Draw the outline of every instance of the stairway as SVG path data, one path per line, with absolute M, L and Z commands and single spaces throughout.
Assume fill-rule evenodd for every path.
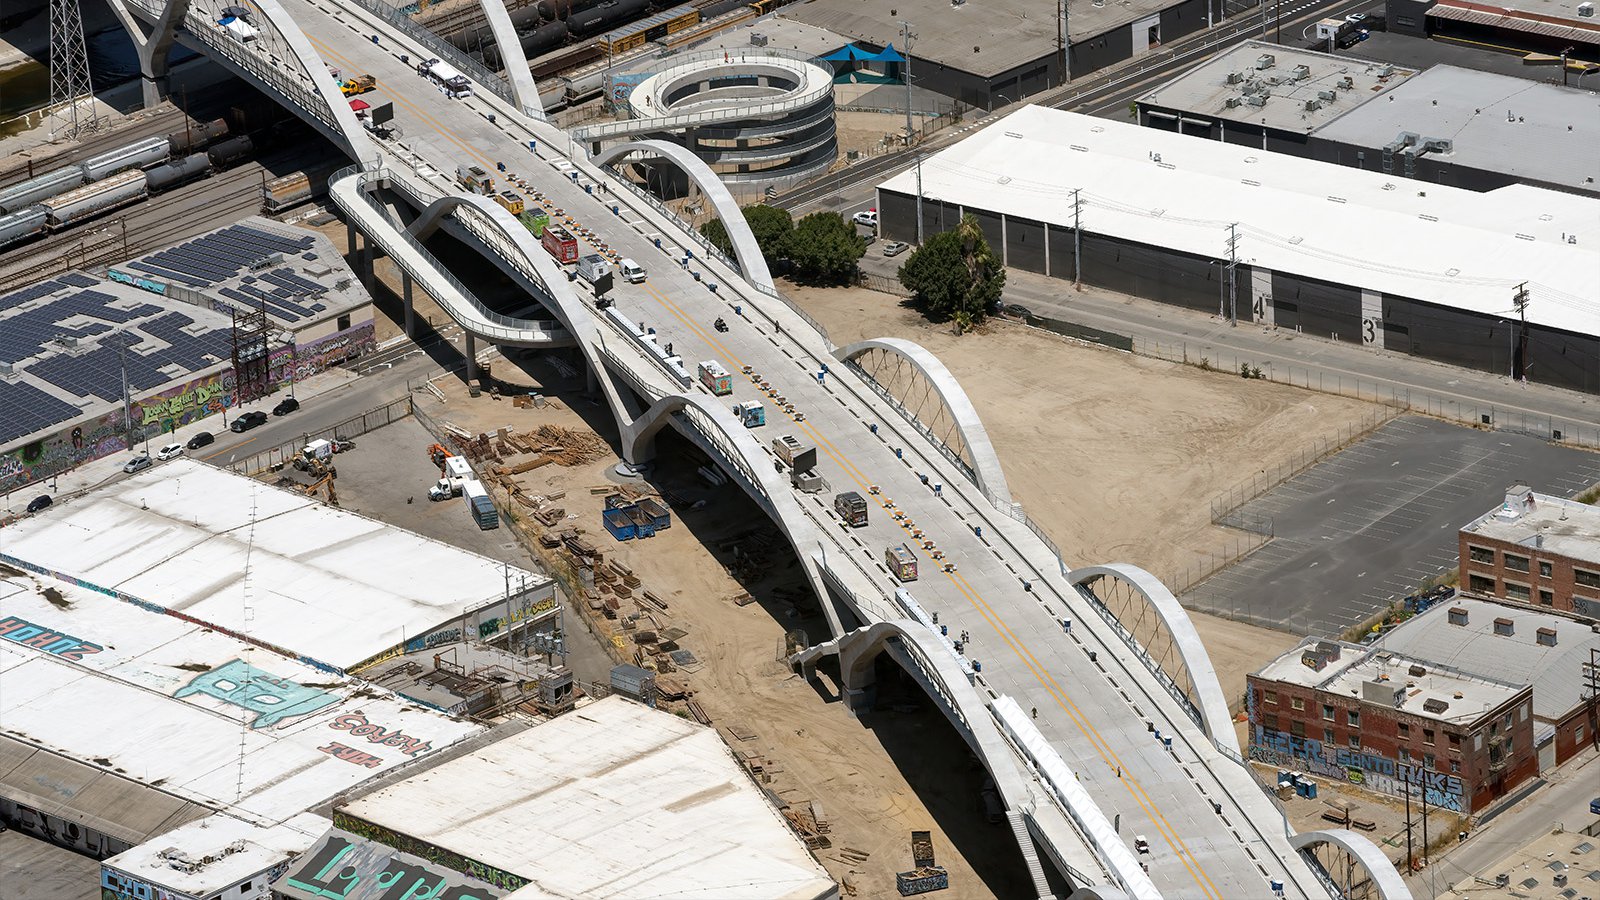
M 1034 884 L 1039 900 L 1056 900 L 1051 892 L 1031 835 L 1027 828 L 1020 811 L 1009 810 L 1007 817 Z

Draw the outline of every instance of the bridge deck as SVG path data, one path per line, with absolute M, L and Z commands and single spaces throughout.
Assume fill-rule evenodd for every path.
M 1285 880 L 1289 897 L 1321 894 L 1320 886 L 1284 836 L 1279 815 L 1241 767 L 1221 756 L 1115 637 L 1110 636 L 1083 599 L 1067 588 L 1047 547 L 1020 523 L 998 512 L 884 401 L 828 356 L 821 338 L 779 303 L 717 276 L 697 260 L 690 267 L 723 282 L 715 295 L 649 242 L 661 227 L 629 228 L 609 210 L 610 197 L 591 196 L 558 174 L 544 157 L 569 151 L 553 129 L 538 125 L 539 155 L 529 151 L 521 124 L 488 122 L 481 101 L 450 101 L 398 60 L 390 36 L 373 45 L 357 12 L 340 12 L 342 22 L 307 0 L 284 0 L 284 5 L 327 61 L 349 72 L 372 72 L 392 100 L 409 149 L 449 177 L 458 162 L 476 162 L 494 172 L 497 163 L 528 179 L 621 252 L 648 267 L 651 279 L 641 286 L 619 283 L 613 295 L 628 319 L 655 328 L 691 368 L 701 359 L 717 359 L 735 373 L 735 394 L 724 401 L 763 399 L 770 423 L 755 433 L 763 444 L 786 432 L 816 443 L 829 494 L 800 500 L 833 543 L 823 548 L 830 567 L 852 572 L 846 580 L 878 589 L 869 617 L 881 616 L 895 585 L 881 566 L 885 546 L 910 540 L 906 529 L 875 501 L 869 526 L 846 534 L 824 508 L 832 491 L 877 487 L 931 539 L 958 568 L 947 574 L 919 550 L 923 576 L 907 588 L 955 634 L 965 630 L 988 687 L 1038 711 L 1037 724 L 1108 816 L 1119 818 L 1123 837 L 1147 836 L 1151 878 L 1166 897 L 1266 897 L 1268 878 Z M 796 423 L 738 372 L 748 364 L 774 384 L 806 419 Z M 1143 720 L 1175 738 L 1173 754 L 1162 750 Z M 748 319 L 753 304 L 785 324 L 781 333 L 760 316 Z M 728 301 L 742 293 L 747 319 L 733 316 Z M 919 473 L 944 485 L 941 498 L 920 482 Z M 1062 633 L 1060 617 L 1071 617 L 1077 639 Z M 732 331 L 718 335 L 710 324 L 721 315 Z M 833 363 L 825 381 L 814 377 L 823 362 Z M 1019 573 L 1035 583 L 1034 592 L 1023 591 Z M 610 341 L 617 333 L 612 325 L 599 323 Z M 1213 798 L 1221 802 L 1224 821 L 1211 808 Z

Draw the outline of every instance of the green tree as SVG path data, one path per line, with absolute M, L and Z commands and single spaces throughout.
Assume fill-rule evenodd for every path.
M 822 285 L 838 285 L 852 282 L 858 273 L 857 264 L 866 251 L 866 239 L 857 234 L 855 227 L 836 212 L 817 212 L 804 217 L 796 224 L 788 242 L 788 256 L 794 267 L 795 279 L 806 283 Z
M 775 264 L 787 255 L 787 243 L 793 231 L 792 219 L 787 211 L 764 204 L 757 204 L 742 208 L 742 213 L 769 265 Z M 733 244 L 721 219 L 713 219 L 700 226 L 699 233 L 729 258 L 735 256 Z
M 1006 274 L 998 258 L 993 254 L 975 218 L 967 214 L 954 230 L 934 235 L 913 253 L 897 272 L 901 284 L 911 292 L 928 317 L 936 321 L 953 320 L 962 331 L 982 320 L 1001 296 Z

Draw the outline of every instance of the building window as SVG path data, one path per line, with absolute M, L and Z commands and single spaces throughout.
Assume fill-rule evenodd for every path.
M 1494 551 L 1491 549 L 1478 547 L 1469 545 L 1469 558 L 1471 562 L 1493 565 L 1495 561 Z
M 1435 733 L 1433 729 L 1429 728 L 1423 728 L 1423 743 L 1427 745 L 1435 745 Z
M 1459 751 L 1461 742 L 1461 735 L 1454 733 L 1447 733 L 1448 742 L 1452 750 Z
M 351 318 L 349 314 L 345 314 L 338 317 L 336 325 L 338 331 L 343 331 L 349 328 L 351 324 Z
M 1291 697 L 1291 707 L 1295 710 L 1304 710 L 1304 702 L 1303 698 L 1297 697 Z
M 1525 573 L 1529 571 L 1529 557 L 1506 553 L 1504 556 L 1504 567 L 1510 571 L 1521 572 Z
M 1305 735 L 1305 724 L 1301 721 L 1297 720 L 1291 723 L 1291 731 L 1292 735 L 1303 738 Z
M 1416 27 L 1416 21 L 1414 17 L 1404 16 L 1396 16 L 1396 22 L 1399 26 L 1407 28 L 1412 28 Z
M 1575 740 L 1581 743 L 1585 738 L 1585 732 L 1586 724 L 1581 721 L 1577 723 L 1575 730 Z
M 1399 738 L 1408 740 L 1410 736 L 1410 727 L 1408 723 L 1404 722 L 1400 722 L 1397 724 L 1398 736 Z
M 1276 705 L 1278 702 L 1276 690 L 1266 690 L 1264 693 L 1264 702 L 1268 704 L 1272 704 Z
M 1336 741 L 1334 729 L 1325 727 L 1323 731 L 1323 737 L 1324 743 L 1331 745 Z
M 1279 723 L 1277 714 L 1273 713 L 1267 713 L 1262 718 L 1263 727 L 1274 732 L 1279 730 Z
M 1505 753 L 1508 757 L 1513 754 L 1515 741 L 1514 735 L 1508 734 L 1505 741 Z
M 1591 587 L 1600 587 L 1600 574 L 1582 569 L 1574 568 L 1574 583 Z
M 1473 573 L 1469 574 L 1468 587 L 1470 592 L 1483 594 L 1495 594 L 1496 580 L 1493 578 Z
M 1600 618 L 1600 601 L 1582 597 L 1572 596 L 1573 610 L 1580 615 L 1595 618 Z
M 1334 706 L 1327 704 L 1323 704 L 1322 709 L 1322 718 L 1327 721 L 1333 721 L 1335 714 Z
M 1398 757 L 1401 762 L 1409 762 L 1411 759 L 1411 755 L 1409 749 L 1405 747 L 1400 747 L 1398 750 Z
M 1530 601 L 1531 595 L 1529 586 L 1507 581 L 1505 585 L 1505 596 L 1510 599 L 1526 602 Z
M 1461 770 L 1461 764 L 1459 759 L 1452 759 L 1450 762 L 1450 771 L 1453 773 L 1459 774 Z
M 1552 578 L 1552 564 L 1548 561 L 1541 561 L 1538 563 L 1539 573 L 1542 578 Z
M 240 887 L 242 893 L 248 893 L 252 890 L 253 883 L 252 881 L 245 881 Z
M 1541 605 L 1549 606 L 1553 606 L 1553 590 L 1542 588 L 1538 590 L 1539 601 Z
M 1348 723 L 1352 728 L 1356 728 L 1360 727 L 1360 711 L 1353 709 L 1347 711 Z
M 1355 749 L 1360 749 L 1360 734 L 1352 732 L 1348 737 L 1347 742 L 1349 747 Z
M 1424 768 L 1430 771 L 1436 769 L 1436 758 L 1434 754 L 1430 753 L 1426 753 L 1424 756 Z

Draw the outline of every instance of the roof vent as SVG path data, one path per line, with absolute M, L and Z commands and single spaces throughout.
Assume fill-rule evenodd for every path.
M 1495 635 L 1510 636 L 1514 634 L 1514 624 L 1513 619 L 1502 617 L 1494 619 L 1493 628 Z
M 1540 645 L 1553 647 L 1557 645 L 1557 633 L 1554 628 L 1546 627 L 1539 627 L 1536 632 L 1536 642 Z
M 1461 691 L 1457 691 L 1453 693 L 1453 698 L 1459 700 L 1464 698 L 1464 693 Z
M 1427 674 L 1427 670 L 1422 665 L 1411 665 L 1408 669 L 1408 674 L 1412 677 L 1422 677 Z
M 1446 701 L 1436 698 L 1429 698 L 1423 702 L 1423 708 L 1425 712 L 1436 715 L 1442 713 L 1447 709 L 1449 705 Z

